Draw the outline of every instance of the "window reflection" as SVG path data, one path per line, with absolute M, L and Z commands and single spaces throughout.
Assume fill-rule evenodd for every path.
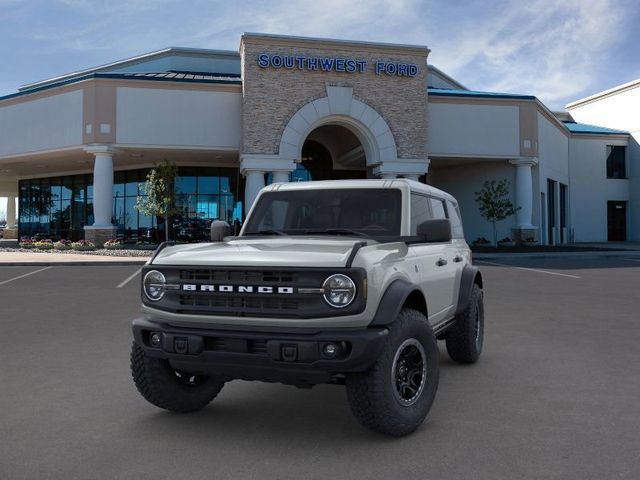
M 56 240 L 61 238 L 76 240 L 84 237 L 84 225 L 93 225 L 93 177 L 89 174 L 71 176 L 21 180 L 19 184 L 19 231 L 21 236 L 39 236 Z M 172 237 L 178 240 L 191 241 L 208 239 L 210 222 L 217 219 L 228 221 L 237 230 L 242 220 L 242 196 L 238 184 L 238 170 L 234 168 L 186 168 L 180 167 L 176 180 L 176 207 L 179 212 L 171 221 Z M 162 218 L 151 217 L 138 212 L 135 207 L 140 184 L 144 182 L 150 169 L 114 171 L 112 220 L 118 238 L 133 242 L 139 241 L 155 243 L 163 239 L 164 222 Z

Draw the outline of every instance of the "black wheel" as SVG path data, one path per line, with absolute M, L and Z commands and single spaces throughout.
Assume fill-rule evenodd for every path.
M 138 390 L 145 399 L 156 406 L 170 411 L 183 413 L 196 411 L 202 409 L 212 401 L 224 386 L 224 381 L 213 377 L 192 374 L 173 369 L 167 360 L 149 357 L 145 355 L 144 350 L 133 341 L 131 356 L 131 369 L 134 382 Z
M 403 309 L 396 320 L 391 324 L 388 338 L 379 359 L 367 372 L 348 375 L 346 380 L 347 394 L 352 412 L 362 425 L 373 430 L 393 436 L 403 436 L 412 432 L 422 424 L 432 405 L 437 390 L 439 378 L 439 359 L 436 339 L 424 315 L 414 309 Z
M 477 361 L 482 351 L 484 335 L 484 319 L 483 290 L 476 284 L 474 284 L 470 297 L 469 303 L 464 311 L 456 317 L 455 324 L 446 332 L 446 347 L 449 355 L 455 362 L 468 364 L 473 363 Z

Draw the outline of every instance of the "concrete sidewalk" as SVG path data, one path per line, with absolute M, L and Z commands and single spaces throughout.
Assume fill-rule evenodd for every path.
M 37 266 L 62 265 L 142 265 L 150 258 L 153 252 L 149 252 L 149 257 L 136 257 L 109 255 L 75 254 L 51 253 L 29 252 L 0 252 L 0 266 Z
M 519 253 L 511 252 L 493 252 L 473 253 L 473 259 L 514 259 L 537 258 L 576 258 L 581 257 L 586 258 L 601 257 L 617 257 L 636 258 L 640 259 L 640 250 L 626 250 L 604 251 L 597 251 L 592 251 L 548 252 L 523 252 Z

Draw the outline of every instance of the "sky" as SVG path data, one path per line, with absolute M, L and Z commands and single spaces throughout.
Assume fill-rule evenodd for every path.
M 276 0 L 245 1 L 191 0 L 0 0 L 0 95 L 12 93 L 21 85 L 171 46 L 237 50 L 242 32 L 257 32 L 426 45 L 431 49 L 428 61 L 453 77 L 470 89 L 535 95 L 551 109 L 560 110 L 566 103 L 640 77 L 640 3 L 632 0 L 470 0 L 316 0 L 308 1 Z M 4 199 L 0 199 L 0 219 L 4 216 Z
M 568 102 L 640 77 L 639 39 L 640 2 L 629 0 L 504 0 L 500 1 L 412 0 L 314 0 L 310 1 L 272 0 L 252 1 L 182 0 L 0 0 L 0 95 L 15 92 L 20 85 L 170 46 L 178 46 L 237 50 L 240 36 L 244 31 L 426 45 L 432 50 L 428 61 L 455 78 L 470 89 L 535 95 L 551 109 L 560 109 Z

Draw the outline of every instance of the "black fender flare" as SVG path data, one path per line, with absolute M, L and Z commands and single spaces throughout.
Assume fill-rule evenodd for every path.
M 375 315 L 369 326 L 383 326 L 392 323 L 396 318 L 408 297 L 415 291 L 420 291 L 416 285 L 412 284 L 405 280 L 401 279 L 396 279 L 388 286 L 380 301 Z
M 468 304 L 473 286 L 476 282 L 482 289 L 483 286 L 482 275 L 477 267 L 468 264 L 464 268 L 461 276 L 457 307 L 455 314 L 458 315 L 464 311 Z

